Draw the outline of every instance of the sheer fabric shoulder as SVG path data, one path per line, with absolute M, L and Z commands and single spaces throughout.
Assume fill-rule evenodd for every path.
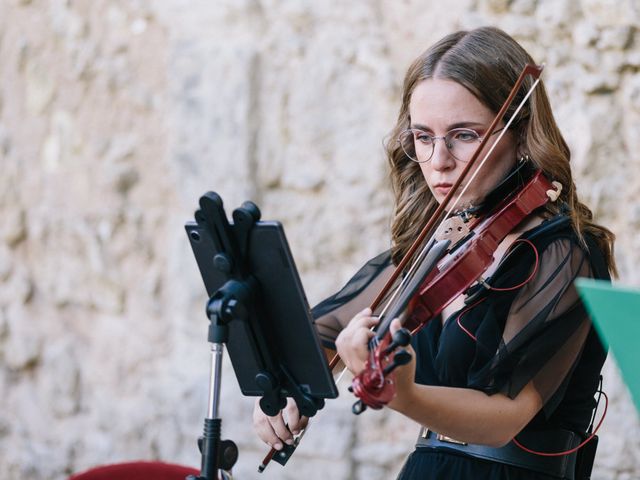
M 326 299 L 312 309 L 312 316 L 323 345 L 328 348 L 335 349 L 335 340 L 340 332 L 356 314 L 370 305 L 393 273 L 394 267 L 391 261 L 390 251 L 386 251 L 367 262 L 345 285 L 342 289 L 332 296 Z
M 495 355 L 483 366 L 478 361 L 470 371 L 470 383 L 490 393 L 501 391 L 513 399 L 528 382 L 532 381 L 545 404 L 545 410 L 552 410 L 557 403 L 551 399 L 558 393 L 578 361 L 591 326 L 590 321 L 574 285 L 576 278 L 593 276 L 588 254 L 575 238 L 561 237 L 546 245 L 540 255 L 535 277 L 518 291 L 509 303 L 507 298 L 502 310 L 499 299 L 493 309 L 487 310 L 478 328 L 478 343 L 492 341 L 483 333 L 499 329 L 502 333 Z M 519 275 L 527 275 L 529 267 Z M 500 318 L 501 310 L 505 312 L 504 318 Z

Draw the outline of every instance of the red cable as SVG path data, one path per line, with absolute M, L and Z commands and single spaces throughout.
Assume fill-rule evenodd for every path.
M 599 394 L 600 392 L 605 398 L 605 406 L 603 414 L 598 424 L 591 435 L 576 447 L 566 451 L 550 453 L 546 452 L 541 452 L 529 449 L 518 442 L 514 436 L 513 441 L 518 447 L 527 452 L 533 454 L 541 456 L 549 457 L 562 456 L 570 454 L 576 451 L 581 448 L 595 437 L 596 434 L 603 422 L 607 412 L 608 404 L 608 397 L 604 391 L 600 390 Z
M 525 242 L 532 248 L 536 258 L 536 260 L 533 266 L 533 270 L 526 280 L 513 287 L 501 288 L 493 287 L 485 282 L 484 284 L 487 290 L 492 290 L 495 292 L 506 292 L 520 288 L 530 282 L 538 270 L 538 266 L 540 257 L 538 254 L 538 250 L 535 245 L 525 238 L 519 238 L 509 246 L 509 250 L 507 250 L 507 256 L 514 245 L 519 242 Z M 463 315 L 477 305 L 485 300 L 483 297 L 482 299 L 462 310 L 456 319 L 456 322 L 463 332 L 467 334 L 475 342 L 479 341 L 478 340 L 475 335 L 465 328 L 460 321 Z
M 524 242 L 531 246 L 534 252 L 535 256 L 535 262 L 533 270 L 527 279 L 521 283 L 517 285 L 512 287 L 502 288 L 492 287 L 487 284 L 485 284 L 489 290 L 496 291 L 509 291 L 517 289 L 523 286 L 527 283 L 534 277 L 537 272 L 539 263 L 539 255 L 537 250 L 534 244 L 530 241 L 526 239 L 518 239 L 512 243 L 507 252 L 507 255 L 515 243 Z
M 480 303 L 484 301 L 486 297 L 485 297 L 476 302 L 462 310 L 461 312 L 456 319 L 457 324 L 462 330 L 465 333 L 472 339 L 477 342 L 477 338 L 468 330 L 461 324 L 460 320 L 462 316 L 463 315 L 468 311 L 473 308 Z
M 602 417 L 593 432 L 582 442 L 577 446 L 569 450 L 561 452 L 541 452 L 530 449 L 524 446 L 514 437 L 513 443 L 523 450 L 529 453 L 541 456 L 552 457 L 568 455 L 580 449 L 595 437 L 597 432 L 601 426 L 607 413 L 608 405 L 608 397 L 604 391 L 599 391 L 605 398 L 605 407 Z M 516 286 L 504 288 L 500 288 L 492 287 L 485 283 L 488 290 L 497 291 L 509 291 L 517 289 L 528 283 L 534 276 L 537 272 L 539 263 L 539 254 L 534 244 L 530 241 L 526 239 L 517 239 L 510 247 L 508 253 L 515 244 L 519 242 L 524 242 L 531 246 L 535 255 L 535 263 L 532 271 L 528 278 Z M 472 339 L 477 342 L 477 338 L 461 324 L 460 320 L 463 315 L 480 303 L 486 299 L 483 298 L 462 310 L 460 314 L 456 317 L 456 322 L 463 332 L 467 334 Z
M 530 275 L 521 283 L 515 286 L 503 288 L 492 287 L 484 282 L 484 284 L 488 290 L 495 291 L 509 291 L 517 289 L 525 285 L 534 277 L 537 272 L 539 263 L 539 254 L 534 244 L 530 241 L 526 239 L 518 239 L 512 243 L 507 252 L 508 255 L 514 245 L 519 242 L 524 242 L 531 246 L 535 255 L 535 260 L 534 267 Z M 482 299 L 462 310 L 456 319 L 457 325 L 472 339 L 477 342 L 477 338 L 461 324 L 461 318 L 464 314 L 477 305 L 486 299 L 482 297 Z

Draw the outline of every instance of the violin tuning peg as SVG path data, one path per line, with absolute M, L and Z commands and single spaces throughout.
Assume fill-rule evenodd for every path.
M 411 336 L 410 332 L 406 328 L 402 328 L 394 333 L 392 337 L 393 343 L 397 346 L 407 346 L 411 340 Z
M 406 350 L 402 349 L 394 354 L 393 361 L 383 369 L 384 376 L 391 373 L 394 369 L 398 367 L 406 364 L 410 362 L 412 355 Z
M 404 365 L 410 362 L 412 357 L 410 353 L 406 350 L 403 349 L 399 351 L 394 355 L 394 363 L 398 366 Z
M 392 340 L 389 344 L 384 351 L 384 355 L 387 355 L 394 351 L 397 348 L 406 346 L 410 343 L 411 339 L 411 335 L 409 331 L 405 328 L 401 328 L 392 335 Z

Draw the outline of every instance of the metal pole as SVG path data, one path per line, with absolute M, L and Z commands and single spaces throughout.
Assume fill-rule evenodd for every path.
M 222 361 L 224 350 L 224 344 L 220 343 L 211 343 L 211 376 L 209 392 L 209 401 L 208 418 L 212 419 L 219 418 L 219 409 L 222 368 Z

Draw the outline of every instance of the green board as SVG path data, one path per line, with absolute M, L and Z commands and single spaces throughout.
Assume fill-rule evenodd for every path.
M 624 380 L 630 391 L 636 407 L 640 412 L 640 291 L 628 288 L 613 286 L 608 282 L 582 278 L 574 282 L 590 314 L 596 329 L 604 341 L 609 347 L 620 369 Z

